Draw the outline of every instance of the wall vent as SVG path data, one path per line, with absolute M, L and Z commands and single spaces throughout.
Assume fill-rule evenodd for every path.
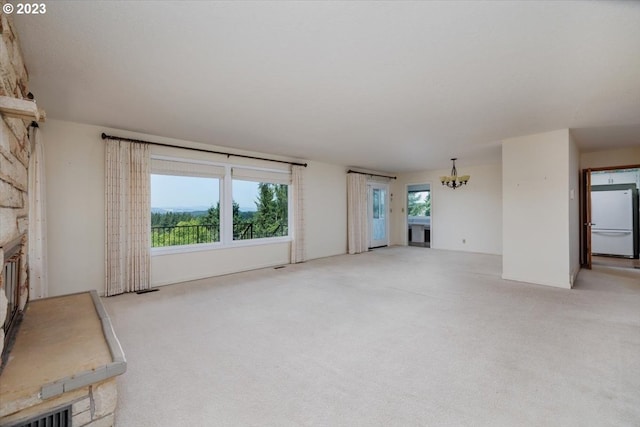
M 7 426 L 10 427 L 72 427 L 71 416 L 71 406 L 66 406 L 44 414 L 39 415 L 26 421 L 21 421 L 20 423 Z

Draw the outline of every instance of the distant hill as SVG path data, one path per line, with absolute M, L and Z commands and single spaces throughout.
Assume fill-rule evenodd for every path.
M 188 207 L 152 207 L 151 210 L 152 213 L 185 212 L 198 212 L 202 211 L 205 212 L 210 208 L 207 206 L 192 206 Z
M 178 213 L 190 213 L 194 216 L 200 216 L 205 215 L 210 207 L 202 206 L 195 206 L 191 207 L 151 207 L 151 213 L 164 214 L 171 212 Z M 241 206 L 240 209 L 241 212 L 256 212 L 255 206 L 251 207 L 245 207 Z

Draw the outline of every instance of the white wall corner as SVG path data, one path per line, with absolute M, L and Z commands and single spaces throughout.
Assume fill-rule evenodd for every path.
M 577 280 L 577 277 L 580 271 L 581 267 L 580 266 L 576 266 L 578 267 L 575 267 L 570 276 L 570 288 L 573 288 Z

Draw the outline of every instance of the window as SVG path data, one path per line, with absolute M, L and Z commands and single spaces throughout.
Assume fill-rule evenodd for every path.
M 241 168 L 233 168 L 232 176 L 233 200 L 233 240 L 245 240 L 288 236 L 289 191 L 288 184 L 290 178 L 289 174 Z
M 377 189 L 379 188 L 374 188 L 372 192 L 373 196 L 373 200 L 372 209 L 373 219 L 385 219 L 385 190 Z
M 220 190 L 224 172 L 224 167 L 204 163 L 170 160 L 163 158 L 152 158 L 151 163 L 151 248 L 217 243 L 221 241 Z
M 431 204 L 430 191 L 408 191 L 408 212 L 409 216 L 414 216 L 429 217 L 431 212 Z
M 172 250 L 193 250 L 196 245 L 221 246 L 233 245 L 237 242 L 258 239 L 289 238 L 289 171 L 270 170 L 245 167 L 234 167 L 212 163 L 151 156 L 151 246 L 158 251 L 167 252 L 167 247 L 184 247 Z
M 243 240 L 261 238 L 288 236 L 288 185 L 263 182 L 256 182 L 233 180 L 233 240 Z
M 220 242 L 220 201 L 219 196 L 220 180 L 216 178 L 211 178 L 176 176 L 151 174 L 151 247 L 158 247 Z

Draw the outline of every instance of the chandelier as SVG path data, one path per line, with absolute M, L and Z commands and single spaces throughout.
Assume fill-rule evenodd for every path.
M 470 175 L 465 175 L 458 177 L 455 162 L 458 158 L 452 158 L 453 166 L 451 170 L 451 176 L 441 176 L 440 178 L 442 185 L 446 186 L 450 188 L 455 189 L 461 187 L 462 185 L 466 185 L 470 178 Z

